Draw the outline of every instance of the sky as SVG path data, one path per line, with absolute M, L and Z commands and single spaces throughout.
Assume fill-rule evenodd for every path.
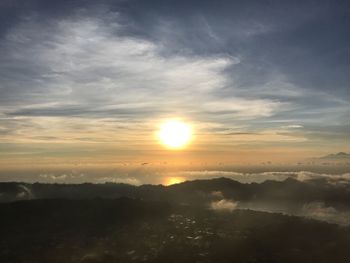
M 57 1 L 49 0 L 1 0 L 0 5 L 0 156 L 1 174 L 8 174 L 6 169 L 26 170 L 32 167 L 44 171 L 49 167 L 63 167 L 69 165 L 82 165 L 177 164 L 245 164 L 266 162 L 281 163 L 294 162 L 341 151 L 350 152 L 350 4 L 346 1 L 220 1 L 122 0 L 118 1 L 66 0 Z M 190 124 L 193 129 L 192 142 L 182 151 L 171 151 L 160 144 L 155 135 L 161 124 L 169 119 L 177 119 Z

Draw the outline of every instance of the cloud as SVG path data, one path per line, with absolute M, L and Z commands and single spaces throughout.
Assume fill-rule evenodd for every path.
M 20 188 L 20 191 L 17 193 L 16 198 L 23 199 L 30 199 L 34 198 L 34 195 L 32 191 L 29 187 L 20 184 L 20 185 L 17 186 Z
M 227 211 L 231 212 L 237 208 L 238 203 L 231 200 L 221 199 L 223 200 L 217 201 L 213 201 L 210 205 L 211 209 L 217 211 Z
M 224 197 L 221 191 L 213 191 L 211 194 L 212 197 L 217 198 L 223 199 Z
M 129 127 L 129 133 L 140 141 L 145 141 L 145 135 L 136 136 L 136 131 L 148 131 L 164 118 L 179 116 L 198 123 L 205 122 L 212 127 L 221 126 L 222 130 L 230 131 L 233 127 L 242 127 L 237 134 L 226 139 L 245 144 L 263 142 L 300 147 L 338 146 L 340 142 L 348 147 L 349 83 L 348 65 L 344 62 L 349 45 L 348 28 L 344 27 L 344 13 L 348 8 L 322 1 L 316 6 L 311 2 L 296 5 L 284 2 L 271 4 L 271 8 L 266 9 L 260 2 L 224 1 L 218 6 L 208 1 L 202 3 L 199 11 L 196 2 L 190 1 L 176 5 L 159 5 L 151 1 L 85 1 L 80 5 L 66 1 L 48 4 L 44 1 L 28 1 L 24 4 L 13 5 L 10 1 L 5 0 L 0 11 L 4 21 L 0 27 L 0 128 L 1 142 L 97 142 L 102 143 L 118 140 L 113 137 L 116 131 L 125 136 L 119 127 L 124 124 Z M 211 135 L 222 135 L 213 128 Z
M 40 178 L 47 179 L 55 181 L 63 181 L 75 179 L 81 179 L 86 176 L 85 175 L 84 173 L 71 172 L 71 173 L 56 174 L 52 173 L 44 173 L 39 175 Z
M 153 121 L 163 117 L 176 115 L 216 123 L 226 123 L 228 119 L 246 120 L 273 115 L 287 105 L 277 100 L 265 99 L 231 95 L 223 99 L 220 94 L 230 83 L 226 70 L 240 63 L 240 58 L 223 54 L 191 55 L 180 53 L 164 55 L 165 47 L 160 43 L 137 36 L 126 36 L 124 26 L 120 23 L 119 14 L 106 11 L 104 17 L 80 15 L 60 20 L 53 19 L 44 24 L 31 17 L 19 23 L 6 35 L 1 50 L 2 61 L 0 68 L 2 74 L 0 115 L 4 115 L 7 119 L 1 128 L 7 133 L 14 132 L 8 136 L 8 140 L 18 139 L 19 132 L 23 139 L 34 140 L 24 134 L 45 133 L 47 129 L 42 129 L 40 120 L 60 123 L 55 131 L 58 137 L 70 140 L 72 122 L 76 125 L 85 123 L 88 118 L 100 126 L 108 127 L 114 125 L 103 120 L 109 120 L 141 122 L 147 129 L 147 121 Z M 16 120 L 27 123 L 27 126 L 13 126 Z M 46 133 L 40 139 L 45 140 Z M 114 21 L 106 24 L 106 20 Z
M 300 214 L 302 216 L 309 217 L 315 219 L 343 225 L 347 225 L 349 224 L 350 216 L 350 212 L 348 211 L 339 211 L 335 208 L 331 206 L 327 206 L 324 202 L 313 202 L 305 204 L 304 204 L 301 209 Z
M 53 174 L 40 174 L 39 176 L 42 178 L 56 180 L 64 180 L 68 177 L 67 176 L 66 174 L 57 175 Z
M 222 87 L 225 83 L 225 76 L 220 72 L 228 66 L 238 62 L 234 59 L 222 57 L 185 57 L 180 55 L 169 57 L 161 57 L 160 52 L 163 47 L 159 46 L 155 43 L 139 38 L 123 36 L 118 33 L 120 25 L 106 27 L 99 18 L 81 18 L 80 19 L 59 21 L 51 27 L 46 27 L 33 22 L 20 25 L 7 36 L 8 61 L 11 65 L 2 65 L 3 71 L 10 67 L 13 71 L 12 75 L 16 77 L 16 70 L 24 70 L 21 80 L 9 79 L 7 85 L 13 86 L 11 90 L 6 89 L 2 92 L 7 98 L 13 90 L 22 90 L 21 84 L 24 80 L 27 85 L 23 95 L 28 95 L 27 101 L 27 108 L 11 113 L 19 115 L 45 115 L 46 110 L 51 117 L 54 113 L 58 115 L 78 115 L 83 113 L 106 112 L 116 110 L 130 110 L 131 115 L 133 109 L 143 110 L 151 107 L 153 103 L 162 104 L 161 100 L 168 96 L 167 104 L 176 104 L 179 97 L 184 98 L 192 92 L 197 91 L 199 96 L 203 96 L 212 90 Z M 48 92 L 53 97 L 54 101 L 48 96 L 41 99 L 33 96 L 33 92 Z M 31 64 L 33 60 L 37 61 L 30 70 L 26 70 L 26 64 Z M 29 106 L 30 98 L 35 106 Z
M 315 173 L 307 171 L 301 171 L 295 174 L 295 175 L 298 180 L 303 181 L 307 181 L 321 179 L 325 180 L 327 183 L 335 185 L 346 185 L 346 184 L 350 185 L 350 173 L 336 174 L 335 174 Z
M 303 128 L 303 126 L 301 125 L 296 124 L 292 124 L 290 125 L 284 126 L 281 128 L 292 129 L 296 129 Z
M 139 179 L 132 177 L 120 177 L 114 176 L 116 177 L 108 176 L 106 177 L 98 178 L 98 182 L 102 182 L 104 183 L 108 182 L 117 183 L 127 184 L 134 185 L 141 185 L 141 183 Z
M 332 174 L 312 172 L 310 171 L 279 171 L 257 172 L 241 172 L 231 171 L 209 170 L 195 170 L 191 171 L 168 172 L 164 174 L 167 176 L 182 176 L 188 180 L 203 179 L 207 179 L 221 177 L 225 177 L 244 183 L 248 183 L 255 182 L 259 183 L 263 182 L 267 180 L 271 180 L 282 181 L 288 178 L 293 178 L 300 181 L 309 181 L 321 179 L 326 181 L 328 183 L 336 185 L 346 184 L 350 184 L 350 173 Z

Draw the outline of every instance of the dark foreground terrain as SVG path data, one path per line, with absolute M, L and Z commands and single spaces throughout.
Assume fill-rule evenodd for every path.
M 197 206 L 183 205 L 173 205 L 166 203 L 125 198 L 116 199 L 99 199 L 77 200 L 60 199 L 20 201 L 0 204 L 1 213 L 0 222 L 0 262 L 5 263 L 30 262 L 35 263 L 104 262 L 108 263 L 119 262 L 268 262 L 342 262 L 349 262 L 350 254 L 350 228 L 299 217 L 237 209 L 233 211 L 216 211 Z

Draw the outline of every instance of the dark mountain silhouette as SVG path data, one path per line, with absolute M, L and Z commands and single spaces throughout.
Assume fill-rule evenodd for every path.
M 220 192 L 224 198 L 245 202 L 252 201 L 282 201 L 292 203 L 301 203 L 317 201 L 321 200 L 331 205 L 336 205 L 349 206 L 350 194 L 346 187 L 342 187 L 342 185 L 330 184 L 320 179 L 304 182 L 289 178 L 283 181 L 275 181 L 269 180 L 262 183 L 253 183 L 245 184 L 226 178 L 218 178 L 206 180 L 195 180 L 169 186 L 153 185 L 131 186 L 133 185 L 108 183 L 104 184 L 93 184 L 89 183 L 81 184 L 46 184 L 36 183 L 32 184 L 24 183 L 0 183 L 0 198 L 1 202 L 7 202 L 19 200 L 38 199 L 51 199 L 55 198 L 74 199 L 112 198 L 124 197 L 137 198 L 145 200 L 162 200 L 176 203 L 201 204 L 205 204 L 212 199 L 211 194 L 216 191 Z
M 350 154 L 343 152 L 339 152 L 335 154 L 330 154 L 322 157 L 319 159 L 332 160 L 350 160 Z

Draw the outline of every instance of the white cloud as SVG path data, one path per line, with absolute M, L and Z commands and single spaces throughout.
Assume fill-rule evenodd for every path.
M 303 128 L 303 126 L 302 125 L 294 124 L 290 124 L 292 125 L 287 125 L 282 127 L 282 128 L 291 129 L 296 129 Z
M 141 181 L 136 178 L 132 177 L 118 177 L 108 176 L 106 177 L 98 178 L 98 182 L 102 182 L 104 183 L 109 182 L 116 183 L 120 183 L 134 185 L 141 185 Z
M 55 181 L 62 181 L 70 179 L 80 179 L 86 176 L 85 175 L 84 173 L 80 173 L 72 172 L 70 173 L 57 174 L 51 173 L 44 173 L 39 175 L 40 178 L 47 179 Z
M 22 139 L 25 134 L 35 134 L 38 128 L 35 124 L 39 116 L 45 116 L 49 119 L 61 117 L 68 121 L 71 116 L 80 117 L 73 120 L 74 124 L 86 122 L 86 118 L 107 118 L 138 121 L 145 123 L 149 120 L 176 115 L 195 116 L 198 121 L 205 120 L 214 113 L 213 123 L 225 122 L 225 118 L 248 119 L 270 116 L 279 110 L 284 104 L 278 101 L 266 99 L 249 99 L 233 95 L 224 99 L 219 96 L 221 91 L 230 84 L 225 70 L 241 61 L 236 57 L 219 55 L 215 56 L 186 56 L 180 53 L 171 55 L 161 55 L 166 47 L 159 43 L 133 36 L 122 34 L 122 27 L 119 23 L 108 24 L 97 18 L 78 17 L 78 18 L 51 22 L 44 25 L 30 19 L 19 25 L 9 33 L 3 45 L 4 59 L 0 66 L 1 71 L 9 73 L 6 79 L 2 81 L 2 104 L 0 114 L 10 114 L 21 117 L 32 124 L 21 128 Z M 69 130 L 72 125 L 68 122 L 60 125 L 63 130 Z M 106 13 L 106 16 L 112 16 L 116 20 L 115 14 Z M 70 136 L 62 134 L 69 141 Z M 108 124 L 99 122 L 99 126 Z M 10 139 L 16 138 L 13 134 Z
M 31 189 L 24 185 L 19 185 L 20 190 L 17 194 L 16 197 L 22 199 L 30 199 L 34 198 L 34 195 Z
M 210 206 L 211 208 L 212 209 L 218 211 L 227 211 L 231 212 L 237 208 L 238 203 L 230 200 L 223 199 L 219 201 L 213 201 Z
M 304 204 L 301 209 L 300 214 L 302 216 L 308 217 L 333 223 L 335 223 L 343 225 L 348 225 L 349 223 L 350 216 L 350 212 L 346 211 L 339 211 L 333 207 L 332 206 L 328 206 L 323 202 L 312 202 L 310 203 Z
M 306 171 L 302 171 L 295 173 L 297 179 L 301 181 L 305 181 L 315 179 L 325 179 L 330 183 L 334 184 L 341 183 L 341 184 L 346 183 L 350 184 L 350 173 L 337 174 L 333 174 L 317 173 Z
M 140 102 L 142 107 L 153 102 L 176 103 L 173 95 L 189 95 L 195 92 L 199 95 L 214 89 L 222 87 L 225 83 L 225 77 L 221 72 L 224 68 L 238 62 L 231 58 L 217 57 L 188 57 L 180 56 L 162 57 L 159 53 L 163 47 L 159 46 L 155 43 L 138 38 L 123 36 L 118 35 L 118 25 L 114 28 L 107 27 L 100 21 L 96 19 L 81 19 L 77 21 L 62 21 L 52 28 L 46 28 L 41 25 L 34 24 L 19 26 L 8 38 L 8 46 L 11 58 L 17 63 L 29 64 L 36 60 L 34 67 L 36 76 L 27 76 L 37 78 L 37 84 L 56 97 L 58 104 L 69 97 L 71 103 L 95 102 L 90 106 L 110 107 L 116 103 L 120 103 L 122 107 L 137 106 Z M 43 35 L 42 31 L 51 31 Z M 164 102 L 164 97 L 169 100 Z M 20 46 L 21 50 L 16 49 Z

